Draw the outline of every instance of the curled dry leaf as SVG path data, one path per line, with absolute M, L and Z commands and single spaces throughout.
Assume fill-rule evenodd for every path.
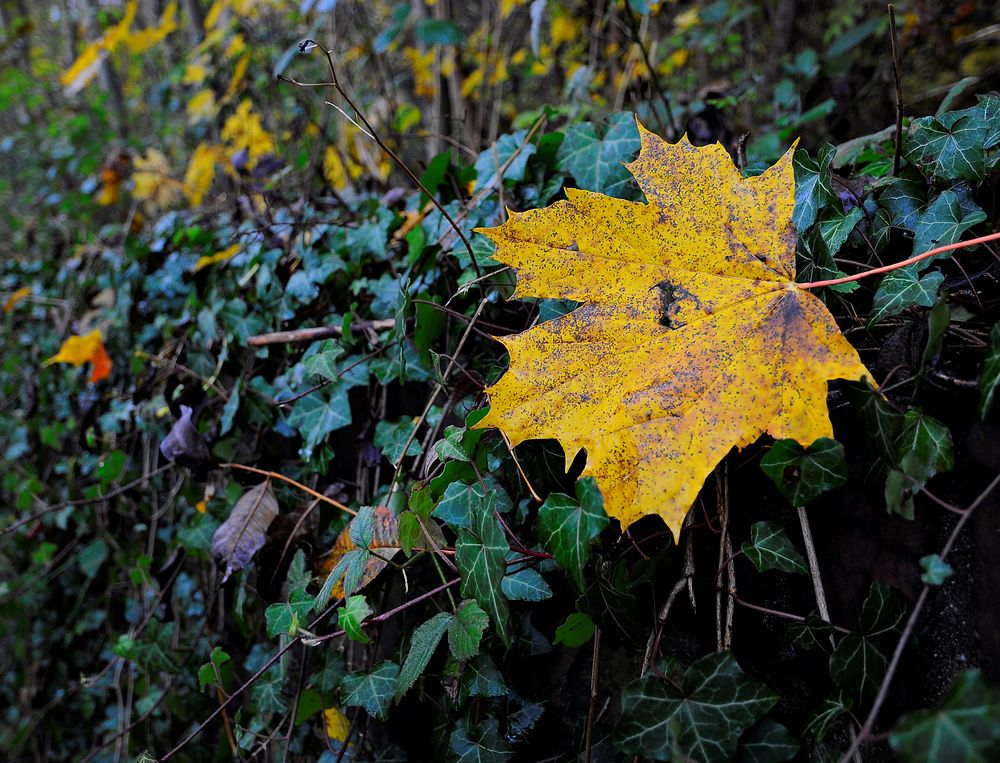
M 482 231 L 497 244 L 495 259 L 518 271 L 517 297 L 569 299 L 585 303 L 570 314 L 500 340 L 510 353 L 510 369 L 489 391 L 491 410 L 478 426 L 501 428 L 514 445 L 528 439 L 555 438 L 563 445 L 568 465 L 580 449 L 588 451 L 584 475 L 595 476 L 604 495 L 606 512 L 627 526 L 645 515 L 660 514 L 676 536 L 706 476 L 733 446 L 745 447 L 765 432 L 778 439 L 792 438 L 805 447 L 833 433 L 826 404 L 828 379 L 871 377 L 820 298 L 795 284 L 794 176 L 791 151 L 760 176 L 743 179 L 720 144 L 696 149 L 686 139 L 670 144 L 640 126 L 641 152 L 629 168 L 649 202 L 638 203 L 568 188 L 567 199 L 544 209 L 512 214 L 506 224 Z
M 193 412 L 189 406 L 181 405 L 181 416 L 174 424 L 170 431 L 160 444 L 160 450 L 164 457 L 173 462 L 177 462 L 185 466 L 197 466 L 207 463 L 210 459 L 208 447 L 203 437 L 192 420 Z
M 212 544 L 212 555 L 220 562 L 225 562 L 225 571 L 221 582 L 225 583 L 232 573 L 241 569 L 248 564 L 256 552 L 264 545 L 268 528 L 279 512 L 278 503 L 269 482 L 265 481 L 245 492 L 234 506 L 228 518 L 219 526 L 214 534 Z

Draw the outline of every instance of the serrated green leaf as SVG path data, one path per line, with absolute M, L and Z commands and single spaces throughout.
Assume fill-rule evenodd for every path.
M 448 760 L 457 763 L 504 763 L 512 757 L 514 749 L 500 736 L 498 720 L 489 718 L 477 726 L 470 728 L 465 718 L 459 720 L 450 737 Z
M 1000 691 L 986 682 L 979 670 L 970 670 L 960 675 L 945 696 L 939 708 L 923 710 L 905 715 L 900 719 L 889 739 L 890 744 L 906 763 L 937 763 L 944 761 L 959 763 L 988 763 L 1000 759 Z
M 454 619 L 453 614 L 446 612 L 439 612 L 414 630 L 411 638 L 409 650 L 400 670 L 395 691 L 395 697 L 398 702 L 413 685 L 426 668 L 438 645 Z
M 991 330 L 979 383 L 979 418 L 984 422 L 992 407 L 996 390 L 1000 380 L 1000 321 Z
M 795 507 L 805 506 L 825 491 L 838 487 L 846 483 L 848 476 L 847 466 L 843 447 L 838 441 L 828 438 L 820 438 L 806 449 L 792 439 L 781 440 L 775 443 L 762 458 L 760 464 L 761 469 L 772 481 L 785 498 Z
M 587 613 L 575 612 L 568 616 L 564 622 L 557 629 L 553 643 L 575 648 L 583 645 L 592 639 L 595 631 L 595 625 Z
M 649 674 L 626 686 L 622 694 L 622 715 L 614 734 L 616 745 L 625 752 L 660 759 L 670 759 L 675 750 L 702 763 L 728 763 L 734 755 L 740 735 L 768 711 L 778 701 L 778 696 L 763 684 L 746 676 L 730 653 L 720 652 L 703 657 L 687 669 L 681 688 Z
M 882 320 L 897 314 L 909 307 L 916 306 L 930 307 L 936 302 L 939 287 L 944 280 L 944 274 L 936 271 L 920 276 L 911 266 L 890 272 L 883 278 L 878 287 L 868 321 L 868 326 L 873 326 Z
M 563 494 L 550 494 L 538 511 L 538 537 L 544 548 L 552 554 L 574 581 L 580 590 L 584 590 L 583 568 L 589 556 L 591 541 L 599 535 L 610 521 L 604 510 L 603 499 L 592 477 L 578 481 L 576 488 L 577 500 Z
M 743 543 L 742 548 L 743 553 L 755 566 L 759 572 L 773 570 L 808 575 L 809 571 L 804 558 L 789 538 L 783 527 L 776 523 L 762 521 L 754 524 L 751 529 L 751 541 Z
M 489 622 L 489 618 L 487 614 L 475 601 L 467 600 L 462 603 L 448 629 L 448 639 L 451 652 L 456 660 L 469 660 L 478 653 L 480 642 Z
M 579 188 L 619 198 L 628 198 L 634 195 L 634 179 L 622 164 L 634 159 L 640 148 L 640 141 L 634 115 L 622 112 L 609 115 L 606 128 L 601 135 L 593 123 L 586 122 L 570 125 L 566 131 L 565 137 L 556 154 L 560 169 L 573 175 Z
M 343 705 L 363 708 L 369 715 L 380 720 L 385 720 L 392 703 L 400 669 L 396 662 L 384 661 L 378 664 L 368 673 L 354 673 L 344 676 L 341 687 Z
M 370 638 L 362 629 L 362 621 L 370 615 L 372 611 L 363 595 L 349 596 L 344 605 L 338 609 L 339 625 L 346 633 L 350 639 L 362 643 L 370 643 Z
M 783 725 L 769 719 L 762 719 L 740 737 L 736 763 L 783 763 L 792 759 L 798 754 L 800 744 Z
M 497 634 L 506 645 L 510 645 L 509 605 L 502 591 L 502 580 L 506 572 L 506 560 L 510 549 L 501 527 L 493 512 L 494 497 L 490 496 L 485 507 L 472 518 L 472 528 L 460 528 L 456 545 L 455 560 L 462 577 L 461 595 L 474 598 L 490 616 Z

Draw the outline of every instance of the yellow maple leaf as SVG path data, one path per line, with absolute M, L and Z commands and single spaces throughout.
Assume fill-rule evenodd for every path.
M 216 103 L 214 91 L 210 88 L 205 88 L 194 94 L 187 104 L 186 111 L 189 124 L 193 125 L 206 120 L 213 118 L 216 111 Z
M 69 363 L 77 367 L 89 362 L 92 366 L 90 381 L 96 382 L 109 377 L 111 370 L 111 361 L 106 351 L 100 330 L 96 329 L 85 335 L 74 335 L 67 338 L 63 343 L 58 353 L 45 361 L 43 367 L 58 363 Z
M 640 126 L 641 152 L 629 166 L 649 203 L 631 202 L 580 190 L 567 190 L 567 199 L 542 210 L 511 214 L 507 224 L 482 231 L 497 244 L 495 259 L 513 267 L 519 275 L 514 296 L 569 299 L 585 303 L 570 314 L 501 340 L 510 354 L 510 370 L 488 391 L 492 408 L 479 427 L 499 427 L 514 444 L 534 438 L 555 438 L 562 444 L 568 465 L 581 448 L 588 452 L 584 475 L 595 476 L 603 492 L 606 510 L 625 527 L 645 515 L 660 514 L 676 536 L 707 475 L 734 446 L 745 447 L 765 432 L 776 438 L 793 438 L 805 446 L 833 434 L 826 405 L 827 380 L 871 377 L 821 300 L 795 284 L 794 178 L 791 151 L 761 176 L 743 179 L 720 144 L 696 149 L 685 139 L 670 145 Z
M 351 727 L 350 719 L 338 708 L 336 706 L 323 709 L 323 715 L 325 727 L 328 738 L 334 741 L 342 743 L 346 741 Z

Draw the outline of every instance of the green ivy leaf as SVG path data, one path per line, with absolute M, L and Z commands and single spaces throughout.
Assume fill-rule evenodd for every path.
M 836 153 L 836 148 L 827 143 L 820 150 L 815 159 L 805 150 L 797 150 L 792 158 L 795 177 L 795 203 L 793 219 L 796 228 L 801 235 L 818 219 L 820 211 L 838 200 L 832 186 L 832 179 L 830 165 Z
M 751 541 L 742 543 L 742 551 L 760 572 L 772 570 L 808 575 L 809 571 L 804 558 L 789 538 L 783 527 L 776 523 L 761 521 L 754 524 L 751 529 Z
M 986 683 L 979 670 L 969 670 L 959 676 L 943 699 L 940 708 L 924 710 L 904 715 L 897 724 L 889 740 L 891 746 L 906 763 L 937 763 L 942 760 L 957 763 L 984 763 L 1000 759 L 1000 690 Z
M 813 737 L 817 742 L 821 742 L 838 719 L 851 710 L 854 701 L 839 694 L 839 697 L 825 699 L 820 707 L 809 720 L 804 730 L 805 734 Z
M 429 18 L 420 18 L 415 25 L 414 33 L 418 41 L 426 45 L 459 45 L 463 40 L 463 35 L 460 29 L 452 22 L 447 19 Z
M 448 639 L 451 652 L 456 660 L 467 660 L 475 656 L 478 652 L 481 639 L 489 622 L 489 618 L 487 614 L 475 601 L 467 600 L 462 603 L 448 629 Z
M 914 232 L 913 255 L 918 255 L 935 248 L 959 242 L 964 232 L 986 219 L 985 213 L 977 206 L 970 210 L 964 209 L 957 194 L 948 189 L 931 201 L 919 216 Z M 952 253 L 946 252 L 920 261 L 909 267 L 920 273 L 936 260 L 950 257 Z
M 504 763 L 512 757 L 513 750 L 500 734 L 497 719 L 487 719 L 478 726 L 470 727 L 464 717 L 458 721 L 449 741 L 449 761 L 456 763 Z
M 338 609 L 339 624 L 351 640 L 362 643 L 370 643 L 370 638 L 362 629 L 362 621 L 370 615 L 372 611 L 363 595 L 355 595 L 347 598 L 345 605 Z
M 565 569 L 580 590 L 584 590 L 583 568 L 589 556 L 591 541 L 598 536 L 610 521 L 604 510 L 603 499 L 592 477 L 577 481 L 576 490 L 576 500 L 563 494 L 551 493 L 538 511 L 538 536 L 545 549 L 554 555 L 559 564 Z
M 454 528 L 471 528 L 474 517 L 483 513 L 489 500 L 493 500 L 498 511 L 505 513 L 513 507 L 508 495 L 492 474 L 485 474 L 482 480 L 470 483 L 460 482 L 453 482 L 448 485 L 440 501 L 431 514 Z
M 347 385 L 343 383 L 335 383 L 323 390 L 317 390 L 297 401 L 288 417 L 288 424 L 299 431 L 303 439 L 300 455 L 307 460 L 311 458 L 313 450 L 332 432 L 351 424 L 352 418 Z
M 410 643 L 410 647 L 399 674 L 395 691 L 395 698 L 398 702 L 413 685 L 426 668 L 433 654 L 444 635 L 454 620 L 452 613 L 440 612 L 416 628 L 413 632 Z
M 996 390 L 1000 380 L 1000 321 L 991 330 L 979 383 L 979 418 L 984 422 L 992 407 Z
M 879 191 L 878 200 L 879 206 L 889 214 L 891 226 L 905 230 L 914 231 L 921 212 L 927 201 L 927 185 L 923 178 L 911 171 L 911 176 L 891 177 L 882 179 L 876 186 Z
M 503 172 L 503 182 L 523 180 L 529 158 L 538 150 L 533 143 L 524 144 L 527 137 L 528 130 L 520 130 L 514 133 L 501 136 L 495 143 L 495 153 L 493 145 L 480 153 L 475 164 L 477 177 L 476 192 L 496 184 L 498 168 L 503 169 L 505 162 L 511 162 Z M 520 152 L 515 155 L 520 147 Z
M 839 209 L 825 214 L 819 224 L 819 231 L 831 256 L 835 256 L 840 250 L 864 215 L 863 210 L 859 207 L 854 207 L 849 211 L 845 213 Z
M 944 280 L 944 274 L 935 270 L 920 277 L 919 273 L 908 267 L 889 272 L 881 281 L 876 292 L 871 312 L 868 321 L 868 326 L 874 326 L 882 320 L 897 314 L 912 306 L 931 307 L 936 300 L 939 287 Z
M 307 593 L 303 587 L 292 592 L 288 602 L 270 605 L 265 612 L 268 635 L 272 637 L 283 635 L 294 635 L 305 618 L 313 607 L 314 597 Z
M 986 123 L 972 110 L 946 112 L 939 117 L 925 117 L 912 120 L 903 144 L 903 155 L 911 162 L 936 179 L 947 180 L 964 179 L 977 182 L 985 177 L 986 169 L 984 145 L 989 134 Z
M 242 378 L 238 378 L 235 383 L 230 393 L 230 396 L 223 409 L 219 425 L 219 436 L 221 437 L 227 434 L 231 431 L 235 417 L 240 407 L 241 397 Z
M 790 439 L 781 440 L 775 443 L 762 458 L 760 464 L 761 470 L 770 478 L 781 493 L 793 506 L 800 507 L 808 504 L 823 492 L 844 485 L 849 477 L 842 443 L 829 438 L 820 438 L 807 448 L 803 448 L 798 442 Z
M 574 612 L 567 617 L 563 624 L 558 627 L 555 635 L 554 644 L 560 644 L 572 648 L 576 648 L 588 642 L 593 638 L 595 631 L 595 626 L 592 620 L 586 613 Z
M 280 668 L 276 666 L 266 672 L 254 685 L 252 692 L 252 700 L 254 708 L 261 713 L 286 713 L 288 709 L 282 689 L 284 681 Z
M 460 690 L 460 698 L 462 702 L 471 697 L 498 697 L 506 695 L 509 691 L 503 680 L 502 676 L 491 659 L 485 655 L 478 655 L 467 662 L 462 674 Z
M 905 605 L 899 593 L 877 580 L 872 586 L 859 615 L 858 632 L 847 635 L 839 642 L 830 659 L 829 665 L 831 677 L 840 688 L 852 696 L 863 699 L 871 697 L 877 692 L 886 671 L 888 660 L 887 655 L 895 646 L 896 640 L 901 630 L 906 611 Z
M 210 655 L 209 662 L 203 664 L 198 670 L 199 690 L 204 692 L 205 688 L 211 686 L 218 686 L 223 689 L 225 688 L 220 681 L 221 675 L 221 669 L 223 665 L 231 660 L 230 655 L 223 650 L 219 646 L 215 646 Z
M 925 482 L 939 472 L 948 471 L 954 467 L 954 458 L 950 432 L 944 425 L 915 408 L 910 408 L 904 416 L 903 428 L 896 442 L 897 447 L 898 463 L 907 474 L 921 482 Z
M 634 159 L 640 148 L 640 140 L 633 113 L 615 112 L 608 117 L 606 129 L 601 135 L 593 123 L 583 122 L 569 126 L 557 154 L 560 169 L 573 175 L 579 188 L 619 198 L 629 198 L 634 195 L 635 182 L 623 163 Z
M 456 544 L 455 560 L 462 577 L 461 595 L 474 598 L 490 616 L 497 634 L 506 645 L 510 646 L 509 606 L 501 588 L 502 580 L 506 572 L 506 559 L 510 550 L 502 529 L 493 512 L 495 498 L 490 495 L 483 510 L 478 511 L 472 519 L 472 528 L 459 528 Z
M 744 733 L 740 739 L 736 763 L 783 763 L 792 759 L 798 754 L 800 744 L 783 725 L 769 719 L 763 719 Z
M 541 601 L 552 597 L 552 590 L 538 571 L 531 567 L 525 566 L 504 576 L 501 583 L 502 592 L 509 600 L 520 601 Z M 518 554 L 512 553 L 508 556 L 516 558 Z
M 373 440 L 374 445 L 382 450 L 382 454 L 388 459 L 390 463 L 396 466 L 404 456 L 404 447 L 406 456 L 418 456 L 423 453 L 423 449 L 419 441 L 415 438 L 411 439 L 411 435 L 416 430 L 417 422 L 411 417 L 402 417 L 397 422 L 381 421 L 377 422 Z
M 625 752 L 663 760 L 670 759 L 675 750 L 702 763 L 726 763 L 733 758 L 741 734 L 764 715 L 778 701 L 778 696 L 765 685 L 746 676 L 730 653 L 719 652 L 702 658 L 688 668 L 680 688 L 649 674 L 626 686 L 622 694 L 622 716 L 614 734 L 616 745 Z
M 303 359 L 303 367 L 308 374 L 322 377 L 331 381 L 338 380 L 337 360 L 346 353 L 345 349 L 333 340 L 325 340 L 319 346 L 319 350 Z
M 341 688 L 344 706 L 362 707 L 370 716 L 385 721 L 392 703 L 400 669 L 396 662 L 384 661 L 376 665 L 370 673 L 354 673 L 346 675 L 343 679 Z

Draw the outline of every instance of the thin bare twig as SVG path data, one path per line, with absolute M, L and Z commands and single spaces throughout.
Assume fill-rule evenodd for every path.
M 901 67 L 897 39 L 896 23 L 893 4 L 889 3 L 888 7 L 890 42 L 895 88 L 895 104 L 896 116 L 893 164 L 892 175 L 896 176 L 900 170 L 902 147 L 903 97 L 901 79 Z

